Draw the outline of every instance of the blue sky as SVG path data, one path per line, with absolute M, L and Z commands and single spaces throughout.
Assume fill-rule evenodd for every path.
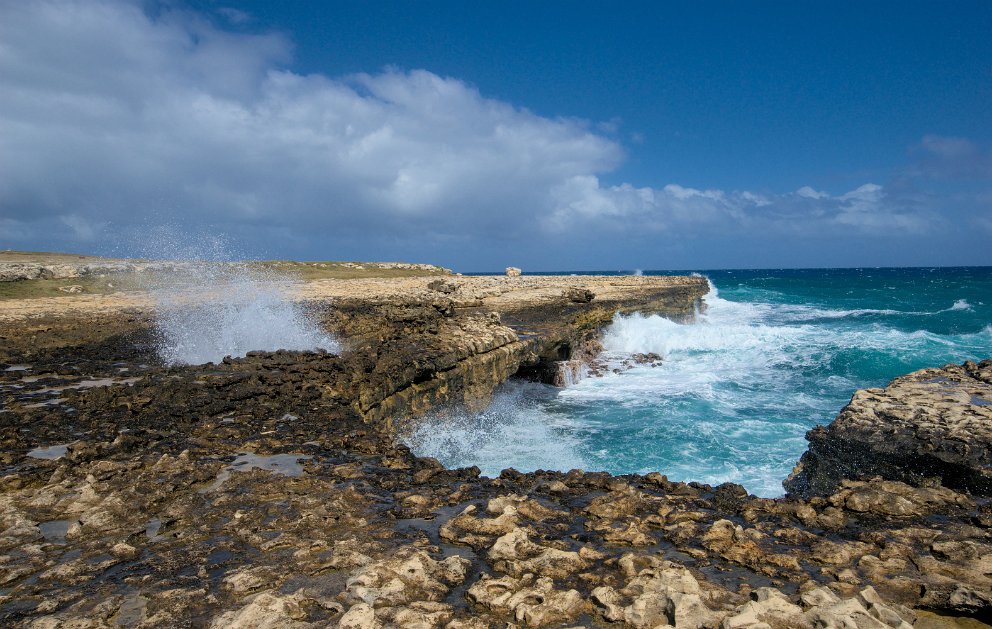
M 323 259 L 403 259 L 438 262 L 465 271 L 498 269 L 511 264 L 533 270 L 992 264 L 992 3 L 852 3 L 772 2 L 661 3 L 525 2 L 131 2 L 124 0 L 44 0 L 28 3 L 0 1 L 0 137 L 0 228 L 0 247 L 134 254 L 148 247 L 150 227 L 167 223 L 192 236 L 223 232 L 243 256 Z

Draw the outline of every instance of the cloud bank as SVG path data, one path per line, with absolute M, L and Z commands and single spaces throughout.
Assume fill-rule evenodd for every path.
M 465 252 L 498 245 L 525 259 L 532 250 L 573 239 L 608 238 L 620 248 L 626 239 L 651 234 L 693 239 L 709 235 L 922 234 L 941 227 L 943 218 L 919 196 L 869 183 L 837 195 L 808 186 L 782 193 L 696 189 L 675 184 L 642 187 L 603 183 L 624 161 L 624 148 L 597 125 L 578 119 L 542 117 L 512 104 L 485 97 L 469 83 L 423 70 L 392 70 L 341 77 L 290 72 L 291 44 L 282 35 L 230 33 L 198 13 L 172 9 L 149 14 L 140 3 L 111 0 L 37 0 L 0 3 L 0 246 L 89 248 L 110 233 L 122 233 L 164 220 L 191 227 L 212 225 L 245 233 L 260 244 L 276 242 L 330 259 L 341 248 L 379 258 L 383 242 L 405 252 Z M 989 156 L 966 140 L 929 135 L 920 145 L 930 172 L 985 176 Z M 971 167 L 976 150 L 986 165 Z M 499 266 L 499 261 L 480 258 L 479 265 Z

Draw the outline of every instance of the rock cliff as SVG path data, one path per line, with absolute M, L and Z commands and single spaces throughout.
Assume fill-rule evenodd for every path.
M 922 370 L 896 379 L 883 389 L 859 390 L 830 426 L 813 428 L 808 434 L 809 448 L 785 484 L 787 491 L 800 496 L 831 493 L 844 479 L 863 479 L 877 476 L 918 486 L 942 486 L 982 496 L 992 496 L 992 360 Z

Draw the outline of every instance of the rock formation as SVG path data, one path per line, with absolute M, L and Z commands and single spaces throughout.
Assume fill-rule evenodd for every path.
M 857 392 L 830 426 L 815 428 L 806 435 L 811 444 L 785 485 L 788 491 L 798 495 L 821 495 L 832 491 L 843 479 L 862 479 L 877 476 L 924 487 L 941 486 L 986 497 L 992 496 L 992 360 L 977 364 L 951 365 L 938 369 L 925 369 L 896 379 L 884 389 L 868 389 Z
M 689 318 L 707 286 L 698 278 L 445 278 L 452 292 L 439 291 L 427 277 L 353 283 L 320 280 L 299 287 L 298 294 L 346 346 L 340 355 L 290 352 L 257 353 L 213 365 L 169 369 L 156 363 L 152 349 L 154 315 L 139 295 L 113 302 L 68 295 L 32 303 L 0 303 L 0 466 L 0 625 L 15 627 L 444 627 L 450 629 L 514 626 L 730 628 L 940 626 L 950 615 L 992 621 L 992 506 L 981 488 L 988 460 L 975 447 L 954 446 L 954 434 L 980 439 L 989 363 L 910 375 L 884 390 L 858 394 L 835 426 L 816 432 L 793 496 L 775 500 L 752 497 L 740 486 L 672 482 L 660 473 L 616 477 L 600 472 L 515 472 L 485 479 L 476 468 L 450 470 L 433 459 L 417 457 L 394 439 L 397 422 L 446 405 L 483 405 L 495 386 L 510 375 L 542 378 L 557 363 L 594 353 L 596 333 L 617 311 L 642 310 Z M 845 445 L 893 434 L 912 456 L 828 475 L 835 434 Z M 565 297 L 568 287 L 590 290 L 596 298 L 580 303 Z M 934 473 L 912 471 L 932 459 L 942 461 Z

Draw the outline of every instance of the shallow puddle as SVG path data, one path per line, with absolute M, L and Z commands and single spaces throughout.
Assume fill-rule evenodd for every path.
M 71 520 L 55 520 L 38 524 L 38 528 L 46 541 L 57 544 L 65 544 L 67 532 L 73 521 Z
M 303 471 L 303 465 L 300 461 L 310 460 L 312 456 L 296 453 L 269 455 L 259 455 L 251 452 L 238 454 L 233 462 L 220 472 L 213 483 L 200 491 L 209 492 L 217 489 L 229 478 L 232 471 L 246 472 L 252 469 L 262 469 L 286 476 L 295 477 L 302 475 Z
M 140 380 L 140 377 L 131 377 L 129 378 L 104 378 L 83 380 L 66 384 L 38 389 L 31 392 L 40 394 L 47 393 L 56 393 L 70 389 L 85 389 L 123 384 L 130 385 Z M 23 378 L 22 381 L 27 381 Z
M 39 459 L 52 460 L 63 457 L 67 452 L 69 444 L 61 444 L 57 445 L 35 448 L 27 453 L 28 457 Z
M 147 539 L 154 540 L 158 535 L 162 525 L 161 520 L 157 517 L 153 517 L 146 525 L 145 532 Z

